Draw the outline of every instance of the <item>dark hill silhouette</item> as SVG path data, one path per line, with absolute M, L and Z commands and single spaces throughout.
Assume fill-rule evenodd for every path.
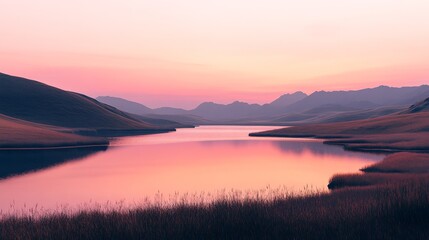
M 15 118 L 37 123 L 72 128 L 109 129 L 120 130 L 124 129 L 129 130 L 134 130 L 154 129 L 157 127 L 133 118 L 126 114 L 110 106 L 101 103 L 89 97 L 77 93 L 65 91 L 36 81 L 4 74 L 0 74 L 0 113 Z

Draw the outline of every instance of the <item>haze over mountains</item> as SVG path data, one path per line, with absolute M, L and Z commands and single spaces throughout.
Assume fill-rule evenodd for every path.
M 277 99 L 270 103 L 262 105 L 256 104 L 251 104 L 238 101 L 228 104 L 219 104 L 211 102 L 204 102 L 194 109 L 188 110 L 167 107 L 154 109 L 151 109 L 142 104 L 115 97 L 111 97 L 107 96 L 97 97 L 98 101 L 105 103 L 127 112 L 140 115 L 145 115 L 154 117 L 163 118 L 163 115 L 179 115 L 183 118 L 184 117 L 192 118 L 195 120 L 188 123 L 199 124 L 222 123 L 231 121 L 232 120 L 248 118 L 264 118 L 268 116 L 274 116 L 283 111 L 284 107 L 293 104 L 303 99 L 308 96 L 300 91 L 292 94 L 284 94 Z M 175 117 L 169 120 L 176 120 Z
M 246 103 L 237 101 L 229 104 L 219 104 L 211 102 L 204 102 L 194 109 L 190 110 L 186 110 L 174 108 L 165 108 L 151 109 L 144 105 L 119 98 L 111 97 L 98 97 L 97 100 L 113 106 L 124 111 L 146 116 L 155 116 L 162 119 L 168 115 L 168 119 L 173 120 L 177 120 L 173 115 L 184 117 L 194 118 L 195 122 L 187 122 L 195 124 L 270 124 L 289 125 L 306 123 L 346 121 L 370 118 L 381 116 L 404 110 L 410 105 L 422 100 L 429 96 L 429 85 L 423 85 L 416 87 L 403 87 L 399 88 L 383 86 L 352 91 L 334 91 L 332 92 L 320 91 L 315 92 L 310 95 L 300 92 L 296 92 L 292 94 L 286 94 L 281 96 L 272 102 L 263 105 Z M 198 116 L 199 120 L 195 120 Z
M 210 120 L 228 120 L 253 116 L 263 116 L 270 115 L 282 110 L 283 107 L 288 106 L 308 96 L 300 91 L 295 93 L 282 95 L 271 103 L 262 105 L 256 104 L 251 104 L 238 101 L 228 104 L 219 104 L 211 102 L 205 102 L 201 104 L 193 110 L 187 110 L 168 107 L 152 109 L 142 104 L 115 97 L 105 96 L 95 98 L 101 102 L 105 103 L 127 112 L 140 115 L 154 114 L 165 115 L 192 115 L 201 117 Z

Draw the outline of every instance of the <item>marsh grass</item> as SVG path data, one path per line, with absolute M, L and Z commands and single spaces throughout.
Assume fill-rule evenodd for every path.
M 208 203 L 201 201 L 180 200 L 173 204 L 168 205 L 152 203 L 148 206 L 137 206 L 131 209 L 125 208 L 106 211 L 102 208 L 72 213 L 61 212 L 44 215 L 21 217 L 9 216 L 0 221 L 0 239 L 427 239 L 429 235 L 429 181 L 425 179 L 413 179 L 413 180 L 370 187 L 347 188 L 329 193 L 308 190 L 306 195 L 292 194 L 281 189 L 267 191 L 273 197 L 267 198 L 262 194 L 249 197 L 239 192 L 226 192 L 215 201 Z
M 346 187 L 369 186 L 400 183 L 405 181 L 409 182 L 413 182 L 421 180 L 429 181 L 429 154 L 402 152 L 389 155 L 381 161 L 365 167 L 361 169 L 362 173 L 344 174 L 337 174 L 332 177 L 328 186 L 331 189 L 337 189 Z
M 302 189 L 298 191 L 292 190 L 285 186 L 273 187 L 267 185 L 266 187 L 258 190 L 253 189 L 249 190 L 221 189 L 213 193 L 209 192 L 204 192 L 184 193 L 176 192 L 172 194 L 165 194 L 158 192 L 152 197 L 146 197 L 140 200 L 128 201 L 124 199 L 116 201 L 97 202 L 92 200 L 75 205 L 61 204 L 51 208 L 45 208 L 39 204 L 33 205 L 26 205 L 28 204 L 19 205 L 13 202 L 9 205 L 9 209 L 0 210 L 0 220 L 11 218 L 23 218 L 40 219 L 48 216 L 63 215 L 71 216 L 84 212 L 88 212 L 111 213 L 109 212 L 123 213 L 129 211 L 129 209 L 147 209 L 154 208 L 171 209 L 184 206 L 191 207 L 206 207 L 215 202 L 248 202 L 252 201 L 259 202 L 271 202 L 276 200 L 319 195 L 328 191 L 315 188 L 311 186 L 306 186 Z

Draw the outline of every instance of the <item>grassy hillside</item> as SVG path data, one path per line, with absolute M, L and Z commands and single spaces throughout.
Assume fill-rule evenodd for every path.
M 0 148 L 26 148 L 49 147 L 56 147 L 90 145 L 104 145 L 108 144 L 107 140 L 100 138 L 96 138 L 81 136 L 69 133 L 60 132 L 45 128 L 37 124 L 32 123 L 16 119 L 0 114 Z
M 335 123 L 315 124 L 272 130 L 264 132 L 250 134 L 253 136 L 282 136 L 297 137 L 304 136 L 313 137 L 336 136 L 366 135 L 371 134 L 384 134 L 401 133 L 424 132 L 429 132 L 429 112 L 418 112 L 420 113 L 406 114 L 397 114 L 371 119 Z
M 43 84 L 39 82 L 4 74 L 0 74 L 0 113 L 14 118 L 21 119 L 32 122 L 72 128 L 114 129 L 152 129 L 157 127 L 133 118 L 114 108 L 99 102 L 93 99 L 77 93 L 69 92 Z
M 429 154 L 425 153 L 420 153 L 401 152 L 397 153 L 391 154 L 380 162 L 367 166 L 361 169 L 362 173 L 354 173 L 350 174 L 346 173 L 338 174 L 332 177 L 328 186 L 331 189 L 335 189 L 351 187 L 357 187 L 380 186 L 388 184 L 396 184 L 406 182 L 413 183 L 425 180 L 429 180 Z
M 370 119 L 332 123 L 314 124 L 310 124 L 279 129 L 256 133 L 251 133 L 250 136 L 289 137 L 306 137 L 329 138 L 325 143 L 332 144 L 341 145 L 350 150 L 389 152 L 408 151 L 429 152 L 429 146 L 429 114 L 428 110 L 429 106 L 429 99 L 423 101 L 413 105 L 406 111 L 381 117 Z

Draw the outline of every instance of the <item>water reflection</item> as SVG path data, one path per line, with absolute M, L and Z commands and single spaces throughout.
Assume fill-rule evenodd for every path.
M 106 146 L 98 146 L 96 147 L 74 148 L 38 150 L 8 150 L 0 151 L 0 179 L 6 178 L 31 172 L 35 172 L 44 169 L 56 166 L 63 163 L 83 159 L 102 151 L 106 151 L 108 147 Z
M 335 173 L 356 172 L 362 167 L 380 159 L 384 156 L 353 152 L 346 152 L 341 147 L 324 145 L 318 140 L 299 139 L 255 138 L 248 137 L 249 132 L 265 130 L 269 127 L 230 127 L 209 126 L 193 129 L 180 129 L 176 132 L 149 136 L 136 136 L 117 139 L 108 149 L 80 149 L 76 151 L 68 150 L 68 154 L 58 151 L 35 154 L 28 152 L 20 156 L 4 153 L 0 157 L 2 177 L 32 171 L 32 173 L 7 178 L 0 181 L 0 193 L 4 193 L 0 199 L 0 211 L 6 211 L 13 202 L 18 209 L 22 206 L 41 206 L 50 209 L 60 206 L 79 206 L 90 201 L 100 203 L 125 201 L 128 206 L 147 198 L 153 199 L 157 194 L 162 194 L 165 198 L 176 193 L 199 193 L 203 192 L 216 195 L 219 190 L 230 189 L 246 191 L 260 190 L 269 185 L 273 187 L 284 186 L 292 191 L 299 191 L 308 185 L 327 190 L 328 179 Z
M 220 141 L 236 148 L 244 148 L 248 146 L 254 145 L 256 140 L 266 140 L 263 142 L 267 142 L 277 149 L 286 154 L 293 154 L 297 156 L 302 155 L 306 153 L 310 153 L 316 156 L 327 156 L 351 158 L 358 158 L 362 157 L 368 159 L 372 159 L 377 162 L 384 154 L 365 153 L 361 152 L 355 152 L 345 151 L 342 147 L 336 146 L 330 146 L 322 144 L 322 140 L 312 139 L 286 138 L 279 138 L 261 139 L 252 138 L 245 140 L 226 140 Z M 214 147 L 219 144 L 219 141 L 202 141 L 197 143 L 206 147 Z
M 283 152 L 288 153 L 302 154 L 309 151 L 313 154 L 319 156 L 340 156 L 349 158 L 350 157 L 364 157 L 368 159 L 380 160 L 380 156 L 384 156 L 383 154 L 379 154 L 355 152 L 345 151 L 342 147 L 336 146 L 328 146 L 320 143 L 320 141 L 314 142 L 316 141 L 300 141 L 297 139 L 294 141 L 289 139 L 284 141 L 273 141 L 272 144 Z

